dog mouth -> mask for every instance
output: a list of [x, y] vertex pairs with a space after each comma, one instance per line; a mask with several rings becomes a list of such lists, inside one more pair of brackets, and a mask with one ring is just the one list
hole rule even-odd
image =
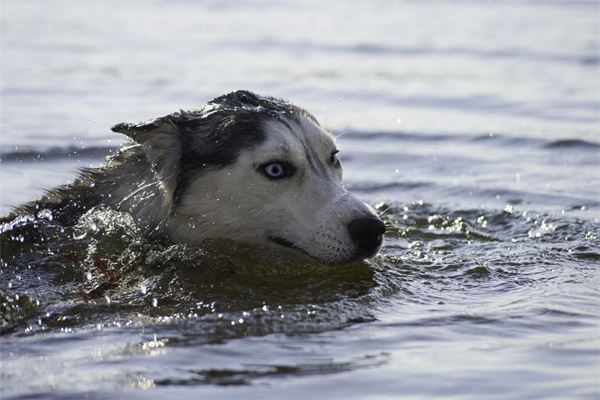
[[309, 253], [300, 247], [296, 245], [292, 242], [284, 238], [278, 236], [274, 236], [270, 235], [267, 239], [283, 247], [284, 247], [298, 251], [302, 253], [307, 256], [312, 257]]
[[316, 258], [310, 254], [305, 250], [295, 244], [289, 240], [282, 237], [270, 235], [266, 237], [270, 241], [280, 246], [297, 251], [312, 259], [329, 264], [343, 264], [355, 262], [361, 260], [365, 258], [370, 258], [374, 256], [378, 251], [381, 245], [382, 239], [378, 240], [378, 245], [377, 249], [371, 252], [366, 252], [359, 250], [355, 251], [351, 256], [347, 258], [342, 260], [332, 261], [328, 261]]

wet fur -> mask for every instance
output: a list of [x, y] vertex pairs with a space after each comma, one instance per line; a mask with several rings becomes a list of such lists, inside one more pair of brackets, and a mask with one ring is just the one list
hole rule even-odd
[[[326, 262], [346, 262], [361, 258], [349, 242], [346, 226], [350, 220], [363, 216], [374, 216], [373, 211], [348, 193], [341, 184], [341, 173], [323, 161], [335, 146], [332, 138], [310, 113], [283, 100], [258, 96], [248, 91], [238, 91], [217, 98], [200, 109], [175, 113], [141, 124], [118, 124], [111, 129], [129, 136], [133, 140], [111, 157], [104, 168], [83, 170], [75, 182], [49, 192], [41, 199], [16, 209], [16, 214], [34, 214], [43, 209], [51, 210], [54, 220], [65, 226], [73, 225], [83, 213], [100, 204], [129, 213], [147, 236], [168, 238], [174, 241], [197, 245], [207, 238], [226, 238], [263, 246], [288, 247]], [[291, 158], [301, 168], [293, 182], [268, 183], [256, 170], [256, 157]]]

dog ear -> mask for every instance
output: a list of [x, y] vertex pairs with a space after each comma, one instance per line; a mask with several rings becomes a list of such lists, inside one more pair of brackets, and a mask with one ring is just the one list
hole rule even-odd
[[141, 145], [147, 160], [151, 165], [167, 192], [172, 195], [176, 187], [180, 164], [182, 149], [182, 136], [179, 129], [176, 124], [178, 114], [172, 114], [146, 122], [136, 124], [120, 123], [112, 127], [111, 130], [126, 135]]

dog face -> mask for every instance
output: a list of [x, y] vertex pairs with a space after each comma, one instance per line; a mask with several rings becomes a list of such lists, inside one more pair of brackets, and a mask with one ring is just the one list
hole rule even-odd
[[[167, 223], [168, 235], [176, 242], [199, 244], [206, 239], [224, 238], [263, 247], [285, 248], [328, 263], [343, 263], [373, 256], [380, 247], [385, 226], [371, 208], [351, 195], [342, 185], [342, 169], [337, 155], [338, 149], [332, 136], [322, 129], [314, 117], [304, 110], [280, 100], [260, 97], [248, 92], [235, 92], [216, 99], [198, 112], [168, 116], [168, 123], [153, 121], [147, 131], [163, 132], [146, 135], [154, 141], [144, 141], [147, 156], [163, 181], [163, 187], [172, 193], [173, 200]], [[141, 131], [143, 126], [121, 125], [126, 128]], [[178, 157], [169, 155], [170, 147], [180, 153]], [[172, 164], [177, 164], [176, 172], [172, 171]]]

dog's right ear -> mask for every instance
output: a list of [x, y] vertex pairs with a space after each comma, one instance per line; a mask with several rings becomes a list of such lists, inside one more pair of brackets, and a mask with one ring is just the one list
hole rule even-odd
[[176, 187], [182, 149], [182, 137], [176, 123], [179, 114], [172, 114], [146, 122], [137, 124], [121, 123], [116, 125], [111, 128], [112, 131], [125, 134], [136, 142], [142, 145], [144, 154], [161, 181], [165, 189], [171, 197]]

